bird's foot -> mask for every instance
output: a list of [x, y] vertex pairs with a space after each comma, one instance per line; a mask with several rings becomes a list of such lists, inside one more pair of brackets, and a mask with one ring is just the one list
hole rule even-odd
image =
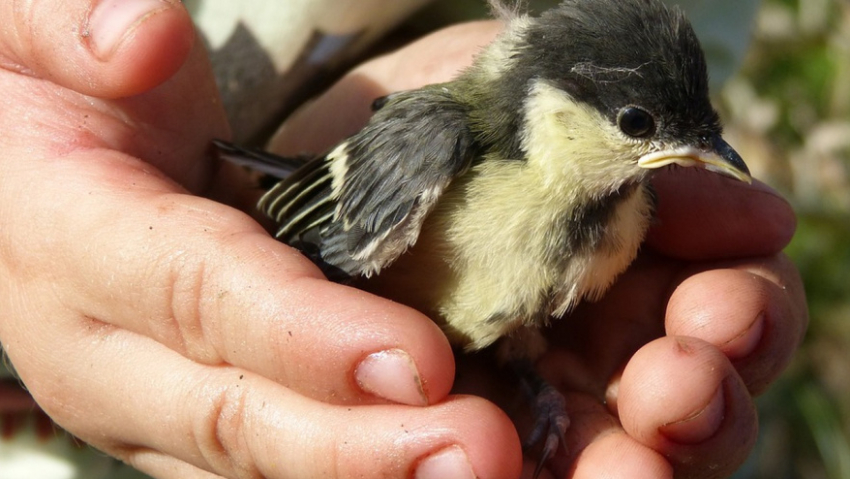
[[544, 466], [555, 454], [559, 446], [565, 450], [565, 433], [570, 423], [566, 410], [566, 405], [564, 396], [552, 386], [544, 382], [540, 386], [538, 391], [533, 399], [533, 411], [535, 420], [533, 428], [523, 444], [525, 450], [543, 442], [542, 450], [532, 477], [536, 479], [542, 471]]
[[570, 421], [566, 411], [566, 401], [564, 395], [542, 378], [528, 359], [515, 359], [507, 362], [517, 376], [521, 386], [528, 397], [534, 422], [531, 431], [523, 443], [523, 450], [529, 450], [542, 443], [539, 459], [535, 468], [533, 479], [537, 478], [545, 466], [555, 455], [559, 447], [566, 452], [565, 433], [569, 426]]

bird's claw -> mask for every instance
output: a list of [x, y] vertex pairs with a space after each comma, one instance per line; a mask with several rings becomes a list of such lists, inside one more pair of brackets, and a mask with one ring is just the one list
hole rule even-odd
[[564, 396], [552, 386], [545, 384], [534, 398], [534, 412], [535, 420], [534, 427], [523, 445], [525, 449], [530, 448], [544, 440], [539, 459], [534, 471], [533, 479], [537, 479], [548, 461], [555, 455], [559, 446], [565, 450], [565, 433], [570, 423], [566, 410], [566, 404]]

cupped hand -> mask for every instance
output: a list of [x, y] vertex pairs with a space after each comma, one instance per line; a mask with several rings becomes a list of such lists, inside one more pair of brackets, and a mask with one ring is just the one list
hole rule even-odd
[[[570, 470], [574, 477], [597, 477], [602, 470], [614, 477], [727, 477], [747, 458], [755, 442], [758, 427], [753, 397], [767, 388], [786, 367], [803, 336], [808, 318], [799, 274], [781, 251], [793, 233], [795, 220], [788, 204], [771, 189], [758, 182], [752, 186], [699, 170], [668, 171], [654, 180], [658, 198], [658, 215], [643, 252], [602, 301], [580, 306], [571, 317], [556, 324], [549, 335], [553, 348], [540, 366], [547, 378], [573, 397], [573, 434], [567, 448], [572, 454], [552, 465], [557, 477]], [[611, 455], [610, 450], [630, 451], [628, 455]]]
[[[659, 174], [653, 183], [658, 194], [658, 215], [639, 258], [601, 302], [582, 305], [567, 318], [556, 320], [547, 334], [552, 348], [537, 365], [544, 376], [566, 394], [571, 422], [566, 447], [549, 465], [550, 477], [599, 478], [727, 477], [748, 456], [758, 432], [753, 396], [765, 390], [787, 365], [803, 335], [808, 319], [801, 281], [796, 270], [781, 251], [793, 234], [796, 220], [787, 202], [764, 184], [749, 185], [704, 171], [680, 168]], [[496, 23], [478, 23], [448, 28], [392, 54], [358, 67], [323, 96], [294, 114], [272, 140], [272, 150], [287, 154], [319, 152], [361, 127], [368, 117], [370, 100], [386, 93], [450, 79], [469, 62], [479, 46], [488, 43], [500, 29]], [[528, 433], [528, 406], [511, 380], [485, 355], [459, 356], [456, 391], [470, 392], [491, 399], [508, 411], [518, 424], [521, 436]], [[524, 476], [531, 476], [535, 459], [531, 453], [525, 460]]]
[[435, 324], [413, 310], [356, 290], [327, 282], [309, 260], [270, 237], [249, 215], [211, 199], [232, 171], [211, 163], [204, 155], [211, 139], [228, 137], [228, 129], [206, 57], [187, 13], [178, 0], [33, 1], [0, 3], [0, 202], [0, 342], [30, 394], [57, 423], [89, 443], [159, 478], [221, 477], [456, 477], [515, 478], [521, 466], [518, 437], [508, 417], [491, 403], [472, 396], [447, 396], [454, 377], [454, 360], [449, 345]]

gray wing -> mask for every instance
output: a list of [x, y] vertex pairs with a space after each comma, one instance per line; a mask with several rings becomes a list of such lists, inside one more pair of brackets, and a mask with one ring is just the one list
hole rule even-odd
[[315, 159], [267, 192], [258, 206], [281, 226], [277, 237], [307, 253], [333, 279], [375, 274], [394, 260], [415, 242], [424, 220], [452, 179], [465, 171], [475, 156], [474, 140], [468, 128], [466, 107], [454, 100], [449, 90], [442, 86], [431, 86], [423, 89], [397, 93], [387, 97], [364, 129], [340, 144], [326, 155]]

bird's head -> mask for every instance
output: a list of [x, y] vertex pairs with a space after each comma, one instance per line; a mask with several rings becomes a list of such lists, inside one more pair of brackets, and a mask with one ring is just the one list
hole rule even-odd
[[718, 116], [710, 102], [705, 58], [695, 33], [681, 11], [668, 8], [657, 0], [567, 0], [536, 18], [521, 17], [514, 21], [505, 35], [488, 55], [504, 57], [504, 66], [491, 76], [502, 90], [524, 99], [516, 125], [525, 158], [553, 171], [554, 178], [577, 173], [603, 181], [614, 178], [626, 181], [641, 181], [653, 170], [671, 164], [701, 167], [749, 182], [749, 172], [741, 157], [724, 141]]

